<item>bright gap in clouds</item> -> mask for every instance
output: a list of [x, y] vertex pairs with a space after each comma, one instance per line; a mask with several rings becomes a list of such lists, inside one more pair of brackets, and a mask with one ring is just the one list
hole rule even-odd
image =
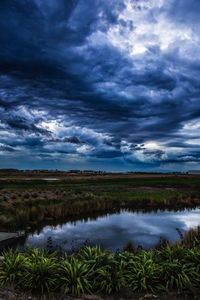
[[188, 28], [182, 24], [179, 26], [175, 23], [169, 21], [169, 19], [165, 16], [165, 12], [161, 9], [166, 1], [162, 0], [158, 1], [125, 1], [126, 8], [123, 10], [119, 16], [119, 18], [122, 24], [125, 23], [130, 25], [122, 28], [121, 24], [111, 26], [106, 36], [109, 40], [113, 46], [117, 47], [123, 51], [128, 52], [129, 55], [132, 56], [144, 54], [149, 48], [154, 47], [158, 47], [162, 50], [166, 50], [169, 46], [173, 47], [174, 43], [177, 43], [177, 40], [184, 41], [191, 41], [195, 42], [195, 37], [190, 28]]

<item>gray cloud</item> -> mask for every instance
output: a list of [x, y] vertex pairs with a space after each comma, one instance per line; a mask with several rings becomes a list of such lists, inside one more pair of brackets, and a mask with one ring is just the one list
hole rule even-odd
[[[55, 0], [47, 1], [33, 0], [23, 1], [3, 0], [0, 5], [0, 42], [3, 46], [0, 50], [0, 135], [1, 151], [15, 152], [12, 147], [18, 147], [21, 156], [31, 148], [36, 157], [54, 152], [58, 160], [70, 159], [70, 153], [76, 155], [76, 159], [84, 157], [86, 167], [89, 160], [106, 161], [119, 158], [118, 165], [124, 164], [124, 169], [135, 167], [146, 168], [150, 165], [154, 168], [159, 168], [163, 164], [171, 162], [199, 162], [199, 152], [198, 143], [190, 142], [199, 139], [198, 127], [194, 125], [200, 116], [200, 84], [199, 80], [200, 60], [197, 40], [199, 39], [198, 14], [200, 7], [197, 0], [193, 0], [190, 6], [182, 1], [163, 2], [162, 7], [152, 7], [147, 0], [145, 8], [140, 1], [132, 2], [133, 8], [146, 18], [144, 24], [157, 24], [163, 20], [172, 26], [171, 37], [166, 30], [166, 39], [172, 40], [167, 47], [162, 48], [163, 33], [160, 27], [157, 32], [150, 32], [147, 26], [146, 33], [138, 36], [138, 43], [146, 42], [146, 51], [132, 57], [128, 51], [131, 46], [128, 36], [137, 31], [141, 25], [137, 18], [124, 18], [123, 13], [126, 9], [126, 0], [111, 1]], [[120, 48], [119, 38], [126, 47]], [[112, 35], [117, 27], [118, 37]], [[183, 39], [179, 32], [187, 34]], [[148, 146], [153, 140], [154, 148]]]

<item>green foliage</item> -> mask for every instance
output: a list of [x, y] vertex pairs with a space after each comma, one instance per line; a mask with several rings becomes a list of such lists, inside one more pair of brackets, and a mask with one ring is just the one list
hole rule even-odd
[[65, 257], [63, 260], [60, 266], [59, 272], [60, 274], [60, 281], [59, 285], [61, 285], [64, 289], [66, 294], [67, 293], [71, 293], [74, 295], [79, 295], [83, 293], [91, 293], [91, 291], [92, 287], [90, 282], [89, 281], [90, 271], [88, 266], [83, 262], [82, 262], [73, 256], [69, 257], [71, 258]]
[[193, 268], [192, 272], [187, 272], [189, 277], [192, 284], [193, 285], [198, 288], [199, 286], [200, 288], [200, 247], [195, 246], [194, 248], [190, 249], [188, 249], [187, 256], [186, 254], [185, 260], [187, 263], [193, 266]]
[[167, 243], [166, 247], [164, 247], [163, 246], [162, 251], [157, 251], [157, 256], [162, 260], [160, 261], [169, 260], [178, 259], [180, 261], [184, 260], [187, 254], [188, 250], [188, 249], [179, 244], [175, 245], [174, 244], [171, 248]]
[[[114, 254], [111, 254], [106, 251], [102, 251], [100, 247], [97, 246], [92, 248], [90, 247], [85, 247], [80, 250], [78, 256], [84, 263], [89, 265], [90, 270], [92, 271], [89, 275], [93, 277], [93, 286], [92, 284], [93, 291], [96, 291], [100, 293], [109, 294], [116, 292], [119, 292], [124, 283], [123, 276], [123, 268], [121, 263], [116, 258]], [[92, 280], [92, 278], [89, 279]]]
[[186, 261], [194, 263], [194, 265], [199, 266], [200, 266], [200, 247], [195, 246], [194, 248], [190, 249], [187, 250], [185, 260], [186, 258]]
[[175, 259], [167, 261], [164, 265], [163, 276], [163, 280], [165, 284], [167, 290], [171, 290], [176, 289], [180, 292], [181, 291], [185, 288], [189, 287], [191, 283], [190, 282], [189, 276], [195, 275], [195, 268], [190, 265], [192, 264], [182, 264], [178, 259]]
[[100, 246], [90, 247], [87, 246], [80, 248], [78, 255], [79, 258], [90, 265], [91, 266], [101, 257], [105, 255], [106, 252], [101, 250]]
[[29, 260], [33, 262], [40, 262], [41, 259], [49, 257], [48, 258], [54, 259], [52, 260], [57, 260], [56, 254], [58, 254], [55, 252], [50, 254], [44, 247], [38, 248], [33, 248], [29, 246], [26, 251], [25, 256], [28, 257]]
[[85, 293], [100, 293], [107, 294], [118, 293], [124, 287], [129, 288], [133, 291], [140, 292], [149, 292], [174, 291], [192, 290], [194, 288], [200, 289], [200, 247], [196, 246], [190, 249], [177, 245], [171, 247], [167, 246], [158, 250], [150, 251], [138, 250], [133, 253], [125, 251], [117, 255], [113, 254], [101, 249], [99, 246], [93, 247], [84, 247], [79, 249], [78, 253], [70, 256], [65, 255], [61, 257], [56, 253], [50, 253], [43, 248], [28, 248], [25, 253], [9, 250], [3, 253], [4, 259], [0, 261], [0, 285], [13, 283], [25, 289], [33, 290], [42, 293], [47, 293], [58, 289], [62, 289], [67, 293], [75, 295], [79, 295]]
[[27, 266], [21, 279], [21, 283], [23, 287], [28, 288], [32, 290], [36, 290], [42, 292], [42, 293], [47, 292], [48, 292], [55, 289], [57, 283], [57, 279], [56, 275], [57, 267], [56, 261], [52, 258], [45, 257], [41, 256], [40, 259], [35, 259], [35, 258], [28, 260]]
[[[61, 221], [67, 217], [78, 218], [90, 215], [94, 215], [94, 213], [103, 214], [109, 210], [118, 210], [122, 208], [133, 209], [144, 209], [177, 208], [194, 207], [200, 205], [199, 188], [199, 178], [188, 176], [170, 176], [158, 177], [153, 175], [146, 177], [134, 174], [126, 174], [120, 175], [108, 174], [105, 176], [73, 176], [61, 177], [59, 180], [52, 182], [34, 178], [31, 180], [4, 180], [0, 181], [0, 188], [3, 188], [0, 197], [0, 208], [1, 214], [0, 219], [0, 225], [1, 229], [9, 229], [13, 230], [24, 229], [28, 227], [35, 227], [39, 224], [49, 220], [56, 221]], [[185, 239], [186, 245], [191, 244], [194, 234], [191, 232]], [[9, 222], [4, 219], [2, 217], [9, 218]], [[184, 184], [184, 189], [181, 188]]]
[[4, 258], [0, 263], [0, 285], [1, 285], [8, 283], [12, 283], [14, 282], [18, 284], [22, 276], [24, 270], [27, 265], [27, 260], [24, 256], [24, 255], [19, 253], [18, 251], [14, 251], [14, 253], [11, 249], [3, 253]]
[[52, 290], [56, 287], [57, 282], [57, 278], [55, 275], [56, 272], [58, 267], [57, 265], [57, 261], [56, 252], [52, 254], [49, 254], [48, 251], [43, 248], [34, 248], [28, 247], [28, 248], [25, 254], [24, 254], [27, 260], [27, 265], [25, 270], [24, 271], [23, 277], [21, 281], [22, 286], [33, 290], [38, 290], [43, 293]]
[[106, 294], [117, 293], [119, 292], [121, 288], [125, 285], [125, 281], [123, 277], [124, 267], [122, 262], [120, 262], [116, 261], [114, 257], [112, 258], [110, 257], [111, 260], [110, 263], [99, 268], [95, 270], [94, 289], [95, 291]]
[[156, 263], [153, 258], [153, 253], [151, 252], [142, 251], [139, 255], [136, 256], [127, 263], [126, 262], [126, 266], [127, 272], [125, 273], [125, 277], [130, 288], [134, 291], [149, 291], [153, 292], [157, 290], [163, 290], [163, 286], [160, 282], [160, 275], [162, 271], [162, 267], [161, 265]]

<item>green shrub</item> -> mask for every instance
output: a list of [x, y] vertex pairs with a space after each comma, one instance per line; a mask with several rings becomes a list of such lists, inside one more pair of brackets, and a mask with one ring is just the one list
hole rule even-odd
[[188, 250], [188, 249], [179, 244], [175, 245], [174, 244], [171, 248], [168, 243], [165, 248], [164, 246], [161, 250], [162, 251], [157, 251], [157, 257], [161, 259], [161, 261], [177, 259], [180, 261], [184, 260], [187, 254]]
[[95, 273], [94, 282], [94, 287], [93, 289], [99, 293], [109, 294], [114, 293], [118, 293], [123, 286], [125, 286], [125, 281], [123, 277], [123, 273], [124, 271], [123, 266], [124, 266], [122, 262], [120, 262], [116, 261], [114, 257], [113, 257], [109, 263], [97, 269], [96, 269]]
[[57, 278], [56, 273], [57, 269], [57, 265], [55, 260], [51, 258], [44, 257], [40, 257], [39, 261], [34, 259], [28, 261], [27, 266], [25, 270], [24, 275], [21, 281], [23, 287], [38, 291], [44, 293], [44, 292], [48, 292], [54, 290], [57, 285]]
[[116, 292], [120, 290], [124, 283], [123, 276], [123, 269], [121, 264], [116, 258], [114, 254], [111, 254], [106, 251], [102, 251], [100, 247], [96, 246], [97, 247], [84, 247], [80, 250], [78, 255], [79, 259], [89, 266], [89, 268], [92, 272], [89, 274], [93, 277], [89, 279], [94, 281], [92, 287], [94, 292], [109, 294]]
[[14, 283], [18, 284], [19, 283], [21, 279], [25, 268], [26, 268], [27, 264], [27, 260], [24, 255], [19, 253], [18, 251], [14, 251], [14, 253], [11, 249], [6, 252], [3, 253], [3, 255], [4, 259], [0, 262], [0, 285], [2, 285], [8, 283]]
[[187, 256], [186, 254], [185, 261], [189, 264], [191, 264], [194, 268], [195, 269], [191, 272], [188, 271], [188, 277], [189, 277], [192, 284], [193, 285], [198, 288], [199, 286], [200, 288], [200, 247], [195, 247], [192, 249], [188, 249]]
[[183, 290], [185, 288], [187, 288], [191, 286], [190, 277], [194, 275], [195, 275], [195, 269], [190, 263], [186, 264], [181, 263], [178, 259], [174, 259], [172, 260], [166, 261], [163, 266], [163, 276], [162, 274], [163, 282], [167, 290], [171, 290], [175, 289], [179, 291], [179, 292]]
[[200, 285], [200, 247], [196, 246], [191, 249], [186, 248], [180, 245], [175, 245], [170, 248], [168, 244], [167, 247], [152, 251], [138, 250], [133, 253], [125, 251], [117, 255], [101, 249], [99, 246], [93, 247], [83, 247], [79, 249], [78, 253], [70, 256], [65, 255], [61, 257], [55, 252], [51, 254], [43, 248], [33, 248], [29, 247], [25, 253], [10, 250], [3, 253], [4, 259], [0, 261], [0, 285], [13, 284], [41, 293], [47, 293], [56, 289], [62, 289], [67, 293], [75, 295], [79, 295], [85, 293], [100, 293], [107, 294], [118, 293], [123, 287], [127, 287], [136, 292], [146, 292], [177, 291], [199, 289]]
[[73, 256], [69, 257], [71, 258], [65, 257], [63, 260], [60, 266], [59, 272], [60, 274], [60, 281], [59, 285], [60, 285], [64, 288], [65, 292], [66, 293], [70, 293], [74, 295], [79, 295], [83, 293], [91, 293], [92, 287], [90, 281], [89, 283], [89, 278], [91, 274], [88, 274], [91, 272], [86, 264], [80, 261], [76, 258]]
[[160, 282], [160, 275], [162, 271], [162, 266], [154, 261], [152, 252], [147, 252], [143, 251], [138, 255], [137, 255], [127, 263], [126, 267], [127, 271], [126, 270], [125, 277], [127, 282], [130, 288], [134, 291], [150, 291], [152, 292], [162, 290], [164, 289], [163, 285]]

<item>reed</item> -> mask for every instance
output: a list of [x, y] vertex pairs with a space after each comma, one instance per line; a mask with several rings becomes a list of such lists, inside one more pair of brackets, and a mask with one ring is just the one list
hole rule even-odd
[[200, 239], [200, 226], [195, 227], [197, 228], [192, 228], [185, 233], [183, 237], [182, 242], [185, 246], [190, 247], [194, 246], [194, 244], [199, 243]]

